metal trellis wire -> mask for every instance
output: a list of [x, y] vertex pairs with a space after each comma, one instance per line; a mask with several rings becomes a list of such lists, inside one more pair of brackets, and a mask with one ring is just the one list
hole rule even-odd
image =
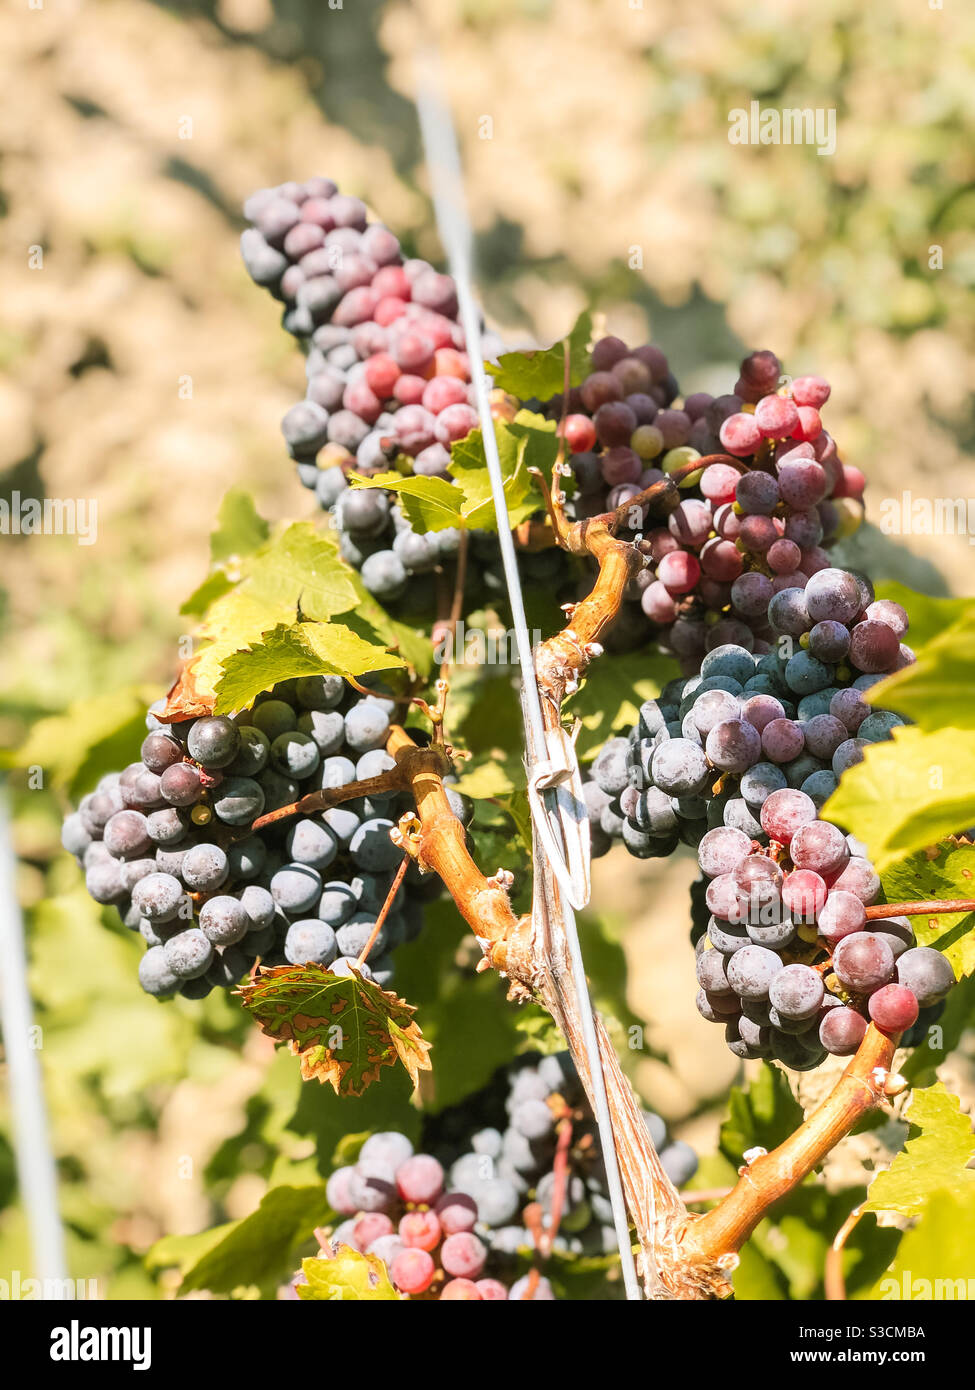
[[[481, 346], [481, 322], [473, 291], [473, 237], [466, 205], [461, 164], [453, 122], [443, 91], [439, 62], [433, 49], [418, 54], [417, 105], [440, 237], [456, 284], [460, 318], [466, 341], [497, 521], [501, 555], [511, 609], [522, 681], [522, 706], [529, 750], [549, 749], [535, 669], [516, 554], [510, 526]], [[532, 814], [552, 870], [563, 891], [561, 897], [562, 917], [580, 1009], [582, 1031], [592, 1079], [594, 1105], [627, 1298], [639, 1302], [641, 1294], [634, 1261], [616, 1147], [582, 952], [572, 902], [580, 906], [565, 860], [554, 844], [560, 821], [554, 790], [541, 790], [549, 822], [542, 827], [539, 800], [533, 797]], [[535, 783], [544, 764], [536, 762], [528, 771]]]

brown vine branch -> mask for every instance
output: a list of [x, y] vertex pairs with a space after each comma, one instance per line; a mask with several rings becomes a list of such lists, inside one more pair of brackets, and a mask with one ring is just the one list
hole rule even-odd
[[506, 877], [501, 872], [493, 879], [485, 878], [467, 850], [465, 829], [451, 809], [442, 780], [450, 771], [449, 758], [442, 747], [418, 747], [402, 727], [393, 725], [385, 748], [396, 761], [403, 783], [412, 789], [420, 827], [414, 838], [417, 862], [422, 870], [436, 872], [446, 885], [463, 916], [480, 939], [499, 943], [518, 932], [520, 922], [511, 909], [506, 886]]
[[884, 1087], [897, 1042], [870, 1025], [860, 1048], [829, 1095], [778, 1148], [747, 1166], [730, 1195], [704, 1215], [689, 1217], [680, 1246], [689, 1265], [731, 1267], [731, 1260], [773, 1204], [795, 1187], [815, 1168], [865, 1113], [884, 1102]]

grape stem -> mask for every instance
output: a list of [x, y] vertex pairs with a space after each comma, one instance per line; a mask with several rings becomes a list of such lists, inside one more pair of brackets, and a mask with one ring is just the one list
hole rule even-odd
[[364, 945], [357, 960], [356, 964], [360, 966], [365, 962], [389, 914], [404, 878], [410, 862], [410, 854], [404, 854], [402, 861], [392, 882], [383, 905], [378, 915], [370, 936]]
[[559, 1121], [557, 1142], [553, 1165], [553, 1185], [550, 1223], [547, 1230], [543, 1229], [540, 1238], [536, 1238], [540, 1254], [545, 1258], [549, 1256], [559, 1229], [564, 1209], [569, 1175], [569, 1154], [572, 1140], [573, 1126], [571, 1115], [567, 1114]]
[[407, 784], [401, 771], [395, 768], [373, 777], [349, 783], [343, 786], [309, 793], [295, 802], [276, 809], [257, 818], [242, 834], [242, 838], [295, 815], [308, 815], [334, 807], [347, 801], [362, 797], [382, 795], [392, 791], [403, 790]]
[[824, 1292], [827, 1301], [844, 1301], [847, 1296], [842, 1264], [842, 1255], [847, 1240], [865, 1212], [858, 1205], [851, 1212], [841, 1227], [827, 1252], [824, 1267]]
[[952, 900], [922, 900], [892, 903], [875, 904], [866, 907], [867, 920], [885, 919], [892, 916], [953, 914], [975, 912], [975, 899], [954, 899]]

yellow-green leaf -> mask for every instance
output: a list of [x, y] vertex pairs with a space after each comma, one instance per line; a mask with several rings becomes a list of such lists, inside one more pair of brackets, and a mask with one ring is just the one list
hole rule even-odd
[[407, 476], [391, 471], [369, 477], [351, 473], [349, 479], [351, 486], [358, 489], [380, 488], [396, 492], [400, 497], [407, 516], [416, 531], [420, 532], [437, 531], [463, 525], [462, 507], [465, 499], [461, 488], [441, 477], [431, 476]]
[[322, 674], [358, 676], [368, 671], [402, 668], [405, 664], [401, 658], [362, 638], [342, 623], [316, 623], [280, 625], [262, 634], [255, 645], [230, 655], [222, 661], [222, 673], [216, 683], [214, 713], [230, 713], [249, 707], [258, 694], [277, 683], [297, 677]]
[[256, 1285], [260, 1287], [276, 1282], [287, 1273], [291, 1255], [331, 1213], [324, 1185], [315, 1184], [303, 1187], [283, 1186], [273, 1188], [265, 1194], [256, 1210], [247, 1217], [233, 1224], [216, 1244], [207, 1249], [185, 1274], [180, 1289], [181, 1293], [204, 1289], [217, 1293], [228, 1293], [242, 1286]]
[[341, 1245], [336, 1255], [303, 1259], [302, 1269], [307, 1279], [307, 1284], [296, 1284], [299, 1299], [309, 1301], [348, 1301], [369, 1300], [400, 1301], [400, 1297], [391, 1283], [384, 1263], [379, 1257], [354, 1251]]
[[975, 823], [975, 732], [949, 728], [931, 734], [914, 727], [895, 727], [892, 740], [871, 744], [864, 751], [864, 761], [845, 771], [838, 788], [824, 806], [823, 816], [853, 832], [868, 845], [871, 858], [881, 872], [902, 856], [934, 843]]
[[[948, 843], [939, 846], [936, 856], [930, 858], [928, 853], [918, 852], [890, 866], [882, 875], [885, 897], [890, 902], [966, 899], [975, 899], [975, 846]], [[919, 944], [941, 950], [950, 961], [958, 978], [975, 972], [975, 912], [948, 914], [917, 915], [910, 918]]]
[[975, 682], [975, 606], [969, 606], [963, 617], [919, 649], [916, 662], [871, 687], [866, 696], [870, 703], [881, 708], [893, 709], [911, 719], [922, 729], [934, 731], [948, 726], [975, 730], [975, 704], [970, 693]]
[[285, 607], [298, 611], [306, 618], [323, 621], [356, 607], [356, 592], [349, 567], [339, 556], [337, 539], [330, 533], [318, 531], [308, 523], [294, 523], [259, 549], [248, 563], [243, 585], [252, 599], [274, 609]]
[[918, 1134], [907, 1140], [904, 1150], [895, 1156], [889, 1168], [876, 1176], [870, 1186], [864, 1211], [895, 1211], [904, 1216], [918, 1216], [936, 1191], [948, 1192], [967, 1203], [975, 1204], [975, 1173], [966, 1167], [975, 1152], [971, 1119], [961, 1111], [959, 1099], [939, 1082], [926, 1089], [913, 1091], [906, 1117]]
[[[526, 401], [533, 397], [545, 401], [563, 391], [565, 376], [565, 340], [560, 340], [548, 349], [501, 354], [497, 365], [488, 363], [487, 368], [493, 377], [495, 387]], [[592, 323], [590, 313], [586, 312], [579, 317], [568, 337], [570, 368], [569, 382], [571, 386], [578, 386], [591, 370], [591, 354], [588, 347], [592, 334]]]
[[903, 1237], [893, 1263], [872, 1291], [871, 1298], [888, 1301], [970, 1301], [975, 1283], [975, 1194], [970, 1189], [962, 1196], [945, 1190], [934, 1194], [918, 1224]]
[[939, 635], [959, 620], [972, 605], [972, 600], [965, 598], [940, 598], [919, 592], [895, 581], [886, 581], [876, 585], [876, 597], [898, 602], [908, 613], [910, 625], [906, 640], [915, 650]]
[[[511, 422], [495, 421], [495, 432], [504, 486], [509, 525], [515, 527], [544, 507], [544, 499], [528, 469], [537, 469], [550, 481], [558, 447], [555, 422], [522, 409]], [[464, 499], [462, 510], [466, 524], [472, 528], [492, 531], [497, 529], [493, 497], [481, 430], [477, 429], [452, 447], [449, 471], [463, 491]]]

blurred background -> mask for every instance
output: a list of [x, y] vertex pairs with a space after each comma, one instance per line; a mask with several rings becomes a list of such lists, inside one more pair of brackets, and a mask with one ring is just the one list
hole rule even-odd
[[[390, 224], [413, 253], [440, 261], [411, 92], [413, 51], [424, 30], [439, 41], [464, 154], [487, 314], [512, 346], [553, 340], [589, 305], [603, 313], [607, 330], [664, 347], [685, 390], [730, 391], [746, 349], [774, 347], [790, 373], [818, 372], [834, 383], [828, 421], [845, 457], [868, 475], [868, 517], [889, 497], [975, 497], [972, 408], [975, 264], [975, 12], [955, 3], [768, 0], [464, 0], [401, 4], [367, 0], [211, 0], [163, 5], [146, 0], [64, 0], [0, 15], [5, 97], [0, 113], [3, 306], [0, 333], [1, 495], [98, 500], [97, 544], [70, 537], [0, 535], [0, 741], [10, 762], [42, 765], [42, 786], [21, 766], [10, 775], [31, 968], [73, 1272], [99, 1278], [109, 1297], [157, 1297], [141, 1256], [160, 1235], [187, 1233], [252, 1210], [277, 1164], [311, 1162], [314, 1123], [295, 1125], [296, 1077], [221, 999], [157, 1007], [136, 985], [137, 943], [104, 928], [58, 838], [61, 813], [98, 772], [127, 762], [144, 703], [171, 682], [185, 625], [178, 606], [207, 570], [207, 538], [223, 493], [242, 484], [267, 517], [308, 516], [313, 505], [285, 456], [277, 421], [302, 390], [303, 365], [270, 300], [248, 281], [237, 255], [241, 200], [256, 187], [326, 173]], [[694, 1011], [693, 957], [686, 940], [691, 858], [659, 866], [602, 864], [597, 880], [626, 958], [625, 1001], [665, 1059], [636, 1061], [636, 1083], [679, 1133], [707, 1152], [739, 1066]], [[968, 537], [861, 537], [874, 578], [895, 577], [933, 594], [973, 590]], [[813, 147], [730, 145], [728, 113], [756, 99], [766, 106], [836, 108], [837, 151], [825, 158]], [[0, 1269], [31, 1267], [0, 1091]], [[869, 1165], [876, 1134], [853, 1155]]]

